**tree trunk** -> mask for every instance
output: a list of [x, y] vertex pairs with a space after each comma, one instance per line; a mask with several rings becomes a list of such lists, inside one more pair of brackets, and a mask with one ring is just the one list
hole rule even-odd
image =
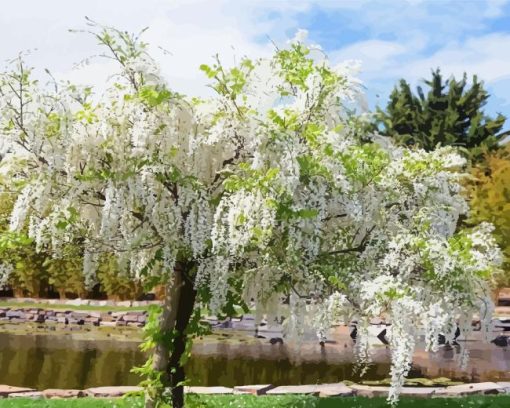
[[[180, 408], [184, 406], [183, 386], [179, 384], [185, 379], [184, 370], [179, 361], [185, 350], [187, 336], [185, 332], [193, 311], [196, 295], [193, 283], [186, 279], [186, 275], [191, 269], [189, 264], [178, 263], [175, 268], [173, 281], [168, 284], [163, 301], [163, 306], [159, 326], [161, 333], [169, 332], [175, 329], [177, 334], [173, 341], [172, 348], [168, 343], [160, 342], [155, 348], [153, 354], [153, 370], [161, 373], [161, 382], [164, 388], [171, 388], [173, 408]], [[153, 396], [147, 395], [145, 408], [155, 408], [162, 396], [163, 388]]]
[[59, 299], [61, 300], [65, 300], [66, 298], [66, 290], [67, 289], [59, 287], [61, 288], [58, 288]]
[[498, 306], [500, 295], [502, 290], [503, 289], [498, 286], [498, 287], [494, 289], [492, 293], [493, 301], [495, 306]]
[[15, 298], [21, 298], [25, 296], [25, 294], [23, 288], [19, 287], [14, 287], [13, 290], [13, 294]]
[[196, 291], [193, 282], [185, 278], [182, 282], [180, 297], [179, 298], [178, 311], [175, 328], [176, 328], [177, 334], [173, 342], [173, 349], [167, 369], [167, 374], [170, 381], [170, 386], [172, 390], [172, 404], [173, 408], [182, 408], [184, 405], [184, 387], [182, 383], [185, 379], [185, 373], [184, 368], [181, 364], [181, 358], [185, 351], [187, 340], [187, 335], [186, 330], [192, 316], [196, 297]]

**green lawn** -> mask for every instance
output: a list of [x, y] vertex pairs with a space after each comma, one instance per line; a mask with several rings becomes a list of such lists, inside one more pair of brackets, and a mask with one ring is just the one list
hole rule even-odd
[[0, 301], [0, 308], [9, 308], [14, 309], [29, 308], [35, 308], [55, 310], [62, 310], [85, 311], [141, 311], [148, 310], [148, 306], [129, 307], [125, 306], [98, 306], [84, 305], [76, 306], [78, 305], [55, 304], [42, 303], [22, 302], [20, 303], [18, 302]]
[[[221, 408], [225, 407], [234, 408], [305, 408], [385, 408], [389, 407], [384, 398], [329, 398], [321, 399], [313, 397], [299, 396], [264, 396], [260, 397], [248, 396], [187, 396], [187, 408]], [[139, 408], [143, 408], [143, 403], [141, 398], [119, 399], [94, 399], [90, 398], [59, 400], [35, 400], [18, 398], [20, 399], [8, 399], [0, 400], [0, 408]], [[510, 407], [510, 396], [484, 396], [482, 397], [450, 398], [416, 399], [403, 398], [398, 405], [399, 408], [504, 408]]]

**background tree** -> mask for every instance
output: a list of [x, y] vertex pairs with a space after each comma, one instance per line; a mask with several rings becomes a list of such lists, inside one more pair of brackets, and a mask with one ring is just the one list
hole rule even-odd
[[[490, 320], [491, 300], [487, 282], [499, 258], [489, 224], [456, 233], [457, 218], [468, 209], [459, 189], [460, 169], [466, 162], [450, 148], [409, 151], [377, 139], [361, 133], [367, 118], [353, 116], [343, 108], [359, 91], [348, 67], [332, 67], [321, 51], [315, 53], [296, 38], [288, 48], [276, 50], [272, 58], [253, 61], [245, 59], [229, 70], [219, 63], [201, 66], [217, 95], [209, 100], [190, 98], [171, 92], [140, 38], [111, 28], [92, 33], [120, 65], [120, 75], [94, 103], [88, 90], [61, 83], [48, 90], [33, 79], [22, 60], [0, 77], [0, 115], [4, 138], [12, 145], [12, 153], [2, 161], [13, 170], [12, 182], [20, 191], [9, 222], [12, 232], [28, 226], [35, 243], [57, 251], [78, 237], [84, 241], [84, 272], [86, 280], [94, 281], [101, 254], [112, 252], [130, 277], [168, 286], [159, 318], [146, 324], [147, 346], [154, 354], [143, 370], [148, 376], [146, 406], [153, 407], [170, 392], [173, 407], [183, 406], [184, 363], [190, 351], [189, 339], [201, 331], [199, 303], [206, 303], [214, 314], [226, 315], [255, 298], [258, 317], [286, 314], [285, 332], [300, 335], [308, 324], [322, 336], [335, 320], [358, 321], [358, 360], [368, 362], [368, 325], [371, 318], [385, 313], [392, 323], [389, 329], [392, 354], [392, 399], [396, 398], [410, 367], [419, 327], [425, 329], [427, 345], [435, 351], [439, 332], [452, 340], [458, 323], [463, 333], [470, 333], [473, 313], [479, 313], [485, 331]], [[280, 310], [282, 296], [291, 299], [287, 309]]]
[[60, 299], [65, 299], [70, 295], [75, 295], [81, 298], [87, 298], [87, 292], [83, 276], [83, 259], [82, 255], [83, 249], [76, 241], [63, 246], [59, 252], [56, 258], [54, 254], [46, 252], [42, 254], [45, 255], [43, 266], [47, 271], [49, 283], [56, 292], [58, 292]]
[[[4, 191], [0, 196], [0, 263], [4, 265], [5, 272], [0, 283], [0, 289], [12, 289], [15, 296], [45, 297], [56, 291], [60, 298], [77, 297], [85, 298], [90, 294], [85, 285], [83, 273], [83, 244], [77, 240], [62, 245], [59, 251], [49, 251], [45, 248], [37, 248], [34, 239], [28, 237], [28, 231], [26, 227], [21, 232], [9, 232], [9, 221], [15, 200], [15, 194]], [[104, 293], [111, 299], [118, 300], [135, 299], [143, 295], [143, 282], [123, 273], [118, 266], [116, 257], [111, 254], [103, 254], [98, 264], [96, 280], [100, 285], [100, 291]]]
[[118, 300], [122, 300], [137, 299], [143, 294], [144, 286], [142, 279], [133, 279], [133, 276], [126, 272], [126, 268], [119, 266], [117, 257], [111, 253], [101, 254], [98, 264], [96, 275], [101, 288], [107, 294], [109, 299]]
[[504, 262], [502, 266], [503, 273], [495, 276], [497, 286], [500, 287], [510, 285], [510, 145], [507, 144], [498, 151], [490, 154], [486, 156], [484, 161], [477, 166], [473, 168], [472, 173], [474, 177], [469, 190], [471, 211], [469, 220], [473, 225], [483, 221], [492, 223], [495, 227], [494, 235], [504, 255]]
[[3, 289], [11, 287], [15, 295], [21, 297], [25, 296], [38, 297], [45, 294], [48, 284], [48, 272], [44, 266], [44, 263], [46, 258], [45, 254], [37, 253], [33, 244], [33, 240], [27, 236], [26, 230], [17, 232], [9, 232], [9, 216], [12, 211], [14, 202], [13, 195], [3, 192], [0, 196], [0, 262], [3, 266], [4, 274], [2, 279], [0, 279], [0, 287]]
[[408, 82], [402, 79], [392, 92], [388, 104], [384, 110], [378, 108], [376, 116], [376, 125], [382, 134], [393, 138], [397, 143], [408, 146], [418, 146], [430, 152], [438, 146], [456, 146], [460, 148], [472, 159], [476, 160], [481, 159], [484, 154], [497, 148], [499, 143], [509, 132], [501, 132], [505, 122], [505, 117], [499, 113], [496, 118], [492, 118], [484, 113], [483, 108], [487, 102], [489, 95], [480, 81], [474, 76], [470, 85], [468, 86], [466, 73], [460, 81], [452, 77], [445, 81], [438, 69], [432, 72], [432, 79], [423, 81], [429, 90], [426, 94], [421, 86], [417, 87], [416, 93], [413, 92]]

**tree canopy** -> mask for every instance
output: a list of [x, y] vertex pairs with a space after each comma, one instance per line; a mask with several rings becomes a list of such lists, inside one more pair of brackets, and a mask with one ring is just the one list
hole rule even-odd
[[[229, 314], [233, 304], [243, 304], [255, 298], [258, 320], [263, 313], [285, 315], [286, 333], [299, 335], [309, 325], [323, 337], [333, 321], [358, 322], [357, 354], [360, 362], [369, 362], [367, 335], [370, 318], [385, 315], [391, 322], [389, 333], [392, 356], [392, 400], [396, 399], [410, 366], [419, 328], [425, 330], [427, 346], [437, 350], [439, 333], [452, 340], [458, 323], [463, 333], [470, 333], [472, 315], [479, 312], [485, 332], [490, 321], [491, 303], [487, 281], [500, 258], [488, 224], [456, 233], [457, 218], [468, 210], [459, 185], [465, 160], [449, 146], [430, 152], [397, 147], [388, 139], [366, 134], [367, 118], [355, 116], [343, 107], [354, 100], [361, 90], [348, 65], [332, 66], [322, 52], [308, 47], [299, 38], [267, 59], [243, 60], [231, 69], [218, 62], [201, 66], [217, 95], [209, 99], [190, 98], [171, 91], [140, 38], [111, 28], [93, 34], [119, 64], [119, 76], [95, 99], [90, 89], [62, 83], [42, 87], [22, 61], [0, 76], [0, 115], [2, 135], [12, 147], [1, 163], [18, 194], [9, 225], [13, 232], [25, 227], [38, 246], [49, 248], [58, 256], [63, 246], [79, 236], [84, 246], [84, 272], [87, 282], [94, 282], [100, 254], [113, 252], [124, 274], [153, 283], [166, 283], [167, 294], [159, 320], [148, 325], [148, 346], [154, 350], [149, 373], [147, 406], [166, 396], [164, 387], [171, 387], [174, 406], [182, 406], [183, 356], [187, 356], [187, 339], [197, 332], [202, 302], [214, 313]], [[282, 311], [282, 296], [290, 298], [289, 308]]]
[[506, 118], [500, 114], [493, 118], [484, 113], [483, 109], [490, 95], [475, 75], [469, 86], [466, 73], [460, 81], [452, 77], [447, 80], [444, 79], [439, 69], [432, 72], [432, 78], [424, 82], [428, 89], [427, 93], [418, 85], [415, 94], [406, 80], [402, 79], [392, 92], [388, 104], [384, 110], [380, 108], [377, 110], [376, 121], [379, 130], [382, 134], [392, 137], [397, 143], [409, 146], [418, 146], [430, 152], [438, 146], [456, 146], [463, 149], [468, 156], [475, 160], [480, 159], [484, 153], [496, 149], [500, 140], [510, 133], [502, 131]]
[[510, 272], [510, 145], [506, 145], [502, 149], [487, 156], [484, 161], [480, 165], [473, 168], [472, 173], [474, 177], [473, 183], [470, 186], [470, 205], [471, 203], [470, 221], [473, 225], [482, 222], [491, 222], [495, 227], [494, 235], [503, 253], [504, 257], [503, 268], [504, 273], [496, 276], [497, 283], [501, 286], [510, 284], [509, 274]]

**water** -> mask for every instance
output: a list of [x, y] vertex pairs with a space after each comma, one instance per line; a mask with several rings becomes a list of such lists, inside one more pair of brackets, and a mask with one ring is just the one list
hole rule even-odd
[[137, 348], [137, 344], [132, 342], [126, 342], [82, 340], [73, 340], [67, 336], [51, 335], [24, 335], [0, 333], [0, 384], [31, 387], [38, 389], [57, 388], [83, 389], [90, 386], [107, 385], [135, 385], [138, 381], [138, 377], [130, 372], [131, 367], [144, 361], [144, 356]]
[[[194, 385], [219, 385], [228, 386], [271, 383], [276, 385], [291, 384], [304, 384], [350, 380], [359, 381], [360, 377], [353, 372], [353, 344], [348, 336], [338, 335], [336, 340], [322, 348], [315, 342], [304, 343], [300, 348], [292, 345], [270, 345], [266, 339], [258, 340], [246, 334], [236, 337], [229, 334], [219, 334], [197, 342], [193, 350], [193, 355], [186, 368], [189, 377]], [[76, 337], [72, 333], [44, 334], [17, 334], [0, 332], [0, 384], [32, 387], [37, 389], [56, 388], [73, 388], [82, 389], [93, 386], [114, 385], [136, 385], [140, 379], [130, 371], [131, 367], [142, 364], [145, 360], [144, 354], [138, 350], [139, 339], [125, 338], [121, 341], [112, 339], [94, 340]], [[510, 380], [510, 355], [506, 348], [498, 348], [494, 345], [471, 342], [466, 344], [471, 351], [471, 359], [467, 369], [460, 370], [455, 361], [458, 355], [458, 349], [446, 348], [435, 354], [418, 351], [415, 356], [415, 362], [411, 376], [418, 377], [435, 377], [442, 376], [467, 381]], [[365, 379], [382, 379], [388, 377], [389, 367], [389, 349], [377, 346], [373, 351], [374, 365], [370, 367]]]
[[[32, 387], [37, 389], [56, 388], [72, 388], [83, 389], [88, 387], [106, 385], [136, 385], [140, 378], [130, 372], [131, 367], [142, 364], [145, 360], [144, 354], [138, 350], [138, 342], [107, 340], [77, 340], [65, 335], [25, 335], [0, 333], [0, 384]], [[300, 364], [292, 360], [285, 347], [266, 345], [235, 346], [223, 345], [213, 346], [209, 344], [204, 346], [197, 345], [196, 352], [187, 365], [186, 370], [194, 384], [231, 386], [257, 383], [294, 384], [338, 381], [339, 378], [355, 378], [352, 365], [347, 363], [329, 365], [326, 359], [315, 361], [305, 361]], [[384, 378], [389, 370], [386, 364], [373, 367], [370, 371], [370, 378]], [[208, 349], [211, 353], [201, 354]]]

